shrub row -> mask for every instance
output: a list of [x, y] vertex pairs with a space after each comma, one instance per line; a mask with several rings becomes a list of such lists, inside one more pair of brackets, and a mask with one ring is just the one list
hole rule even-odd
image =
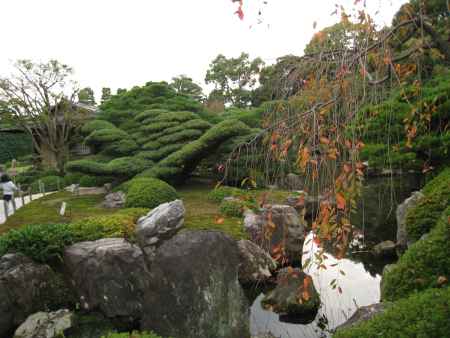
[[69, 224], [56, 224], [26, 225], [18, 229], [14, 229], [9, 231], [0, 237], [0, 256], [10, 252], [19, 252], [30, 257], [35, 261], [43, 263], [53, 261], [61, 258], [65, 247], [74, 243], [84, 241], [90, 241], [110, 237], [121, 237], [132, 238], [133, 236], [135, 223], [140, 216], [146, 213], [149, 209], [125, 209], [108, 216], [92, 217]]

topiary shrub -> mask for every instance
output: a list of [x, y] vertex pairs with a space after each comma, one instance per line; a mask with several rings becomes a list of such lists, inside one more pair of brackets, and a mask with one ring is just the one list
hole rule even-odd
[[139, 207], [146, 208], [154, 208], [163, 203], [172, 201], [178, 198], [178, 194], [174, 188], [165, 182], [158, 179], [150, 178], [145, 178], [141, 179], [132, 180], [132, 181], [128, 189], [126, 200], [126, 207], [133, 208]]
[[96, 217], [92, 217], [69, 224], [58, 224], [26, 225], [18, 229], [14, 229], [9, 231], [0, 237], [0, 256], [10, 252], [19, 252], [38, 262], [46, 263], [61, 258], [65, 247], [74, 243], [84, 241], [91, 241], [103, 238], [112, 237], [120, 237], [133, 238], [135, 224], [138, 218], [148, 212], [148, 209], [136, 208], [134, 209], [124, 209], [112, 215]]
[[9, 231], [0, 237], [0, 256], [10, 252], [19, 252], [29, 257], [38, 262], [44, 263], [62, 257], [64, 248], [74, 242], [74, 238], [68, 224], [48, 224], [46, 225], [26, 225], [18, 229], [14, 229]]
[[57, 176], [46, 176], [34, 181], [31, 185], [31, 189], [33, 193], [39, 193], [40, 191], [39, 182], [41, 182], [43, 189], [47, 192], [57, 191], [64, 188], [65, 187], [65, 183], [64, 178]]
[[111, 183], [114, 179], [110, 177], [100, 176], [93, 176], [83, 175], [79, 181], [80, 186], [83, 187], [100, 187], [107, 183]]
[[409, 297], [396, 302], [384, 312], [367, 321], [365, 321], [358, 325], [338, 332], [333, 335], [334, 338], [362, 338], [385, 337], [448, 337], [450, 330], [450, 287], [442, 289], [431, 289], [421, 293], [415, 294]]
[[424, 198], [419, 201], [415, 208], [408, 211], [405, 223], [408, 234], [413, 240], [418, 240], [423, 235], [429, 232], [432, 227], [434, 226], [444, 210], [448, 206], [450, 199], [450, 168], [446, 168], [441, 173], [426, 184], [423, 190]]
[[81, 179], [84, 176], [80, 173], [69, 173], [64, 176], [64, 180], [66, 185], [79, 184]]
[[82, 127], [81, 132], [86, 135], [88, 135], [97, 130], [104, 129], [112, 129], [116, 128], [113, 124], [105, 120], [93, 120], [88, 122]]
[[415, 292], [434, 287], [440, 286], [440, 277], [450, 278], [450, 207], [446, 207], [435, 227], [426, 238], [414, 243], [405, 253], [394, 267], [383, 275], [382, 291], [382, 298], [388, 300], [396, 300]]

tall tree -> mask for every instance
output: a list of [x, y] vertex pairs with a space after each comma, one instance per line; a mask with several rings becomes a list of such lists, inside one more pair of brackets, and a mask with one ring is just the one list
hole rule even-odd
[[205, 82], [214, 84], [215, 88], [215, 96], [219, 91], [224, 98], [225, 103], [230, 103], [239, 107], [247, 107], [251, 102], [253, 89], [257, 83], [259, 74], [264, 64], [261, 58], [250, 59], [249, 54], [245, 53], [241, 53], [240, 57], [234, 58], [228, 58], [223, 55], [218, 55], [211, 63], [205, 78]]
[[179, 94], [181, 94], [189, 96], [198, 100], [200, 100], [203, 96], [203, 92], [201, 87], [192, 80], [192, 78], [188, 77], [185, 75], [180, 75], [172, 78], [172, 83], [171, 81], [170, 86]]
[[68, 155], [68, 147], [70, 139], [76, 129], [83, 123], [86, 113], [76, 107], [75, 100], [78, 92], [75, 82], [71, 81], [72, 68], [55, 60], [44, 63], [34, 63], [28, 60], [18, 60], [15, 65], [15, 73], [9, 77], [0, 77], [0, 101], [4, 102], [0, 111], [1, 120], [10, 121], [24, 129], [31, 135], [34, 147], [46, 165], [57, 168], [62, 174]]
[[78, 98], [79, 102], [91, 105], [95, 105], [96, 104], [95, 100], [94, 91], [89, 87], [85, 87], [78, 92]]

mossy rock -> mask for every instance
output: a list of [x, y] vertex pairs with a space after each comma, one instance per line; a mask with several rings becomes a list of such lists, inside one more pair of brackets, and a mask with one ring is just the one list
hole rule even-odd
[[385, 337], [449, 337], [450, 327], [450, 287], [442, 289], [430, 289], [426, 291], [414, 294], [407, 298], [398, 301], [394, 303], [382, 313], [377, 315], [369, 320], [353, 327], [339, 331], [332, 336], [335, 338], [362, 338]]
[[161, 180], [153, 178], [140, 178], [132, 181], [128, 189], [126, 200], [126, 207], [131, 208], [147, 208], [152, 209], [164, 203], [178, 199], [178, 195], [175, 189], [167, 183]]
[[442, 283], [442, 278], [450, 280], [450, 226], [449, 222], [450, 218], [450, 207], [446, 208], [437, 224], [426, 238], [420, 240], [412, 245], [399, 260], [397, 264], [387, 271], [383, 276], [382, 290], [381, 291], [383, 300], [396, 300], [407, 296], [413, 293], [424, 290], [428, 288], [439, 287]]
[[430, 231], [445, 209], [449, 205], [450, 197], [450, 168], [446, 168], [437, 176], [427, 183], [423, 190], [424, 196], [417, 204], [415, 207], [408, 211], [405, 223], [408, 236], [413, 240], [418, 240], [422, 236]]
[[319, 295], [313, 284], [312, 278], [299, 269], [289, 269], [289, 268], [279, 272], [277, 280], [277, 287], [266, 295], [261, 302], [262, 306], [279, 314], [295, 317], [298, 321], [306, 324], [312, 322], [316, 316], [321, 303]]

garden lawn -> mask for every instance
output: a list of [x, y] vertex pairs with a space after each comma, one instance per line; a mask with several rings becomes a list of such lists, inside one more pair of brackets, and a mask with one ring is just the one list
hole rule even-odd
[[[104, 195], [90, 195], [78, 196], [74, 195], [69, 192], [57, 192], [33, 201], [21, 208], [17, 210], [15, 214], [9, 217], [5, 223], [0, 225], [0, 235], [11, 229], [18, 228], [27, 224], [55, 224], [70, 223], [74, 221], [93, 216], [109, 215], [115, 212], [111, 210], [101, 207], [101, 203], [104, 199]], [[65, 217], [59, 214], [62, 202], [67, 202]]]

